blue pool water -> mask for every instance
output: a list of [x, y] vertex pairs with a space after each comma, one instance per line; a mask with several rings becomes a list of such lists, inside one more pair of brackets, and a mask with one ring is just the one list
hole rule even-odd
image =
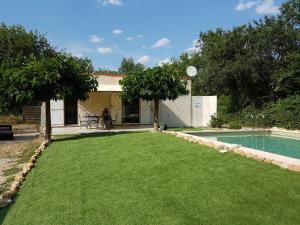
[[227, 135], [223, 134], [215, 135], [217, 134], [205, 135], [198, 133], [193, 133], [193, 135], [201, 136], [223, 142], [242, 145], [242, 146], [264, 151], [277, 154], [294, 158], [300, 159], [300, 139], [287, 138], [267, 135], [260, 134], [256, 135], [246, 134], [239, 134], [235, 135], [231, 134]]

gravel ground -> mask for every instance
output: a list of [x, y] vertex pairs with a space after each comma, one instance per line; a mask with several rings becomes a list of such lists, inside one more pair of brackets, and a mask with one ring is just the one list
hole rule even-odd
[[18, 174], [10, 174], [9, 176], [5, 176], [4, 173], [7, 170], [13, 168], [20, 168], [21, 171], [25, 160], [27, 160], [27, 157], [31, 157], [32, 148], [36, 148], [41, 143], [41, 139], [38, 137], [38, 133], [25, 133], [21, 134], [14, 134], [14, 140], [4, 141], [0, 141], [0, 190], [4, 190], [4, 186], [9, 186], [6, 181], [9, 178]]

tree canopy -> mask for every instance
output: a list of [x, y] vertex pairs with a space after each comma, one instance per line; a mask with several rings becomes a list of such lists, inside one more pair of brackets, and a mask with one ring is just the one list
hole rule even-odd
[[50, 100], [55, 100], [69, 98], [84, 100], [88, 97], [87, 93], [96, 89], [98, 84], [96, 78], [92, 76], [93, 71], [93, 67], [90, 60], [86, 59], [80, 59], [69, 55], [65, 53], [56, 51], [48, 42], [44, 36], [36, 32], [26, 32], [24, 28], [17, 26], [8, 27], [2, 24], [0, 27], [0, 45], [4, 47], [6, 45], [6, 52], [1, 53], [0, 66], [0, 110], [4, 112], [9, 112], [14, 111], [22, 106], [31, 102], [46, 102], [46, 130], [47, 138], [50, 139], [51, 135], [50, 104]]
[[189, 65], [193, 65], [197, 67], [199, 72], [197, 76], [193, 78], [193, 95], [224, 95], [229, 97], [230, 111], [236, 112], [248, 106], [253, 106], [257, 108], [262, 108], [265, 104], [285, 98], [291, 95], [300, 95], [300, 0], [289, 0], [282, 5], [280, 9], [280, 14], [276, 16], [267, 16], [257, 21], [247, 24], [235, 27], [229, 30], [219, 29], [200, 33], [198, 43], [201, 43], [201, 52], [189, 56], [185, 53], [175, 62], [185, 68]]
[[143, 64], [139, 63], [135, 63], [133, 58], [129, 57], [131, 58], [123, 58], [121, 62], [120, 66], [118, 70], [119, 73], [124, 74], [131, 74], [132, 72], [141, 70], [145, 69], [145, 66]]
[[120, 82], [122, 86], [123, 91], [121, 95], [122, 99], [129, 102], [140, 99], [148, 101], [154, 101], [155, 105], [155, 122], [158, 123], [159, 119], [159, 100], [174, 100], [182, 95], [186, 95], [190, 92], [186, 88], [187, 82], [181, 79], [182, 75], [179, 70], [176, 69], [172, 66], [166, 65], [150, 68], [143, 70], [139, 70], [133, 71], [127, 76], [123, 78]]

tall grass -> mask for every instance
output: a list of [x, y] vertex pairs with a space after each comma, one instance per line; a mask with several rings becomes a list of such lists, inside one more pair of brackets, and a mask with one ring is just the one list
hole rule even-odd
[[0, 115], [0, 124], [12, 124], [10, 125], [22, 124], [23, 122], [22, 115]]

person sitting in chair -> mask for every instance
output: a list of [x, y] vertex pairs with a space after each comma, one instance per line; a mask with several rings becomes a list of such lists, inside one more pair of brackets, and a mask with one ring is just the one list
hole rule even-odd
[[108, 108], [104, 108], [103, 113], [102, 111], [102, 116], [105, 128], [109, 130], [111, 129], [112, 125], [112, 120], [110, 112], [109, 113]]

